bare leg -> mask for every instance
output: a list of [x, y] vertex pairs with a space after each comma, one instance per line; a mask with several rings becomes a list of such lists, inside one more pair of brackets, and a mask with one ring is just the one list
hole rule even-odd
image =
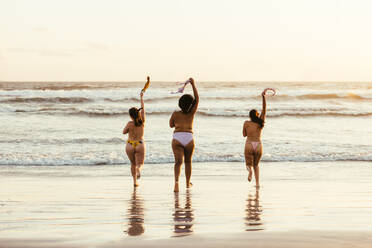
[[255, 166], [253, 167], [254, 169], [254, 173], [255, 177], [256, 187], [260, 187], [259, 178], [259, 166]]
[[183, 147], [177, 140], [173, 139], [172, 142], [172, 148], [174, 155], [175, 160], [174, 171], [175, 181], [174, 192], [179, 192], [179, 177], [181, 172], [181, 168], [183, 161], [184, 153], [184, 149]]
[[139, 185], [137, 181], [137, 170], [135, 165], [131, 165], [131, 171], [133, 179], [134, 187], [138, 187]]
[[145, 145], [143, 144], [139, 144], [135, 149], [135, 157], [137, 174], [137, 178], [139, 179], [141, 175], [142, 174], [140, 174], [144, 164], [145, 150]]
[[260, 144], [259, 147], [258, 146], [254, 155], [254, 170], [256, 185], [256, 187], [260, 187], [259, 176], [259, 164], [262, 154], [262, 144]]
[[246, 167], [249, 173], [248, 176], [248, 181], [250, 182], [252, 179], [253, 168], [254, 162], [253, 149], [250, 143], [246, 143], [245, 148], [245, 152], [244, 150], [245, 157]]
[[249, 183], [252, 179], [252, 177], [253, 171], [252, 173], [253, 169], [252, 171], [252, 166], [248, 166], [248, 172], [249, 170], [248, 179]]
[[131, 144], [127, 144], [126, 147], [126, 153], [131, 163], [131, 173], [133, 178], [133, 182], [135, 187], [139, 186], [139, 184], [137, 182], [137, 173], [136, 168], [135, 155], [135, 151]]
[[186, 183], [186, 187], [188, 188], [192, 186], [192, 183], [190, 182], [191, 178], [192, 170], [192, 157], [194, 150], [195, 145], [193, 139], [189, 144], [187, 144], [184, 150], [185, 162], [185, 167]]

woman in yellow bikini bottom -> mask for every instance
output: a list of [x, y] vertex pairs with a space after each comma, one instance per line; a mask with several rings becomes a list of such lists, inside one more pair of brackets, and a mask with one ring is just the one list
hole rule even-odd
[[131, 172], [133, 179], [134, 187], [139, 186], [137, 179], [139, 179], [142, 168], [144, 163], [145, 151], [145, 147], [143, 139], [144, 133], [145, 118], [145, 114], [143, 96], [143, 91], [140, 95], [141, 99], [141, 107], [142, 108], [138, 109], [134, 107], [129, 110], [129, 114], [131, 119], [127, 124], [123, 131], [123, 134], [128, 134], [128, 138], [126, 144], [126, 153], [131, 164]]
[[142, 140], [137, 141], [133, 140], [129, 140], [128, 138], [127, 143], [129, 144], [134, 148], [135, 148], [139, 145], [144, 143], [143, 142]]

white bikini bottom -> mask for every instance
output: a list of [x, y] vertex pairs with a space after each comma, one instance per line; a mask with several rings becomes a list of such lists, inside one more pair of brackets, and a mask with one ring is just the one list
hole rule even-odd
[[193, 134], [189, 132], [175, 132], [173, 135], [173, 139], [174, 139], [181, 143], [184, 147], [188, 144], [193, 140]]
[[256, 151], [257, 147], [262, 144], [260, 143], [262, 142], [260, 142], [246, 141], [249, 142], [250, 142], [254, 151]]

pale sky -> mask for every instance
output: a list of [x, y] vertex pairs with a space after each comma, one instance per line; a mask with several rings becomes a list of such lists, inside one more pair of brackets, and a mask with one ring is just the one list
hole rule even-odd
[[181, 80], [191, 76], [204, 81], [372, 81], [372, 1], [364, 0], [148, 0], [0, 0], [0, 81], [143, 81], [148, 74], [156, 81], [166, 81]]

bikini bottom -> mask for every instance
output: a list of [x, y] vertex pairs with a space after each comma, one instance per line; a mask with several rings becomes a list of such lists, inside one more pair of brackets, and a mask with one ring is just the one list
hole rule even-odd
[[133, 148], [135, 148], [139, 145], [144, 143], [143, 142], [142, 140], [137, 141], [133, 140], [129, 140], [128, 138], [127, 142], [128, 144], [132, 145]]
[[189, 132], [175, 132], [173, 135], [173, 139], [174, 139], [181, 143], [183, 147], [184, 147], [190, 143], [193, 139], [193, 134]]

